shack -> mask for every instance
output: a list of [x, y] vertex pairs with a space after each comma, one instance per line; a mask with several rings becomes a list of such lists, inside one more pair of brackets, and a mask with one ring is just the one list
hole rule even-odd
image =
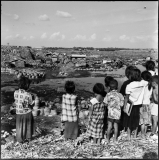
[[25, 67], [26, 65], [26, 64], [25, 60], [21, 59], [15, 59], [11, 61], [10, 62], [10, 63], [15, 65], [17, 67]]

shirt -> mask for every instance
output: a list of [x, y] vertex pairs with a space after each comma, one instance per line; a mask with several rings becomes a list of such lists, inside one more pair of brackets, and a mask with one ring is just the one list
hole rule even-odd
[[20, 90], [16, 90], [14, 93], [14, 96], [16, 108], [16, 114], [25, 114], [30, 112], [31, 110], [29, 107], [29, 105], [32, 105], [34, 101], [32, 99], [32, 95], [24, 90], [22, 89], [18, 89]]
[[152, 93], [152, 87], [149, 91], [148, 86], [149, 85], [147, 85], [144, 90], [143, 103], [144, 104], [150, 104], [150, 100]]
[[77, 107], [77, 96], [72, 94], [64, 94], [62, 97], [62, 112], [61, 119], [62, 121], [75, 122], [77, 121], [77, 116], [78, 112]]
[[156, 71], [148, 70], [151, 74], [153, 77], [156, 73], [154, 72]]
[[119, 120], [121, 115], [121, 108], [124, 104], [124, 98], [122, 94], [117, 92], [117, 90], [113, 90], [109, 92], [104, 99], [104, 104], [105, 102], [108, 106], [108, 118]]
[[126, 94], [127, 94], [131, 95], [129, 97], [130, 100], [134, 102], [134, 105], [138, 105], [142, 104], [143, 100], [144, 93], [144, 89], [148, 84], [148, 82], [144, 80], [140, 80], [142, 81], [134, 81], [127, 85], [126, 90]]

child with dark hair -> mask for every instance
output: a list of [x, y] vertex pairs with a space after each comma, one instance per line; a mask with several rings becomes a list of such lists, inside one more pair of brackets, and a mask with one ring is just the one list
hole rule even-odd
[[148, 151], [150, 152], [145, 152], [143, 156], [143, 159], [152, 159], [150, 160], [158, 159], [158, 154], [156, 152]]
[[152, 105], [151, 103], [152, 107], [151, 109], [152, 121], [152, 133], [150, 135], [151, 138], [155, 138], [157, 137], [158, 139], [158, 136], [155, 135], [157, 127], [158, 119], [158, 75], [154, 75], [156, 76], [152, 76], [152, 85], [153, 89], [152, 94]]
[[113, 125], [114, 127], [114, 142], [118, 141], [117, 140], [118, 132], [118, 125], [120, 121], [121, 113], [121, 107], [123, 106], [124, 102], [124, 98], [122, 94], [120, 92], [119, 94], [117, 90], [118, 88], [118, 84], [117, 80], [114, 79], [110, 81], [109, 85], [110, 89], [105, 98], [104, 101], [107, 105], [108, 109], [108, 119], [107, 117], [108, 122], [107, 137], [108, 143], [110, 140], [110, 134], [112, 127]]
[[146, 65], [146, 70], [150, 72], [153, 77], [155, 74], [155, 62], [151, 60], [149, 60], [148, 62], [147, 60], [145, 67]]
[[33, 133], [34, 135], [34, 121], [31, 109], [34, 103], [33, 98], [34, 98], [32, 94], [27, 91], [30, 85], [30, 83], [29, 79], [25, 77], [21, 77], [18, 83], [19, 89], [14, 92], [14, 96], [15, 102], [14, 102], [16, 106], [16, 138], [18, 142], [22, 143], [26, 140], [29, 140], [29, 142], [32, 138]]
[[103, 138], [103, 125], [105, 109], [105, 103], [103, 101], [106, 94], [105, 90], [104, 89], [104, 85], [100, 83], [96, 83], [93, 88], [93, 92], [95, 93], [95, 98], [92, 98], [90, 101], [91, 105], [89, 111], [89, 121], [87, 131], [87, 135], [91, 138], [93, 138], [93, 142], [98, 144], [100, 143], [102, 138]]
[[147, 126], [150, 126], [151, 124], [151, 113], [150, 104], [150, 100], [152, 93], [152, 87], [151, 82], [152, 78], [151, 73], [147, 71], [143, 71], [141, 74], [141, 76], [143, 80], [148, 82], [148, 84], [145, 88], [144, 91], [144, 95], [143, 99], [142, 106], [140, 109], [140, 120], [139, 124], [141, 125], [141, 137], [145, 139], [146, 138]]
[[133, 102], [133, 106], [131, 111], [130, 116], [125, 117], [124, 121], [126, 121], [127, 122], [125, 127], [127, 127], [128, 139], [129, 140], [131, 140], [131, 133], [134, 129], [134, 138], [138, 137], [137, 136], [137, 133], [139, 124], [140, 114], [139, 116], [140, 110], [140, 106], [141, 108], [144, 94], [144, 89], [147, 84], [148, 86], [148, 82], [143, 80], [141, 80], [141, 71], [138, 69], [133, 69], [130, 76], [130, 80], [133, 81], [127, 85], [126, 90], [126, 95], [124, 101], [124, 112], [126, 112], [125, 109], [127, 105], [128, 100], [132, 101]]
[[[126, 91], [125, 93], [126, 87], [132, 80], [131, 81], [131, 77], [132, 73], [131, 75], [132, 70], [136, 68], [136, 66], [129, 65], [131, 66], [127, 66], [127, 68], [125, 70], [125, 75], [127, 79], [128, 80], [124, 81], [121, 87], [120, 92], [125, 98], [126, 95]], [[127, 119], [127, 115], [128, 116], [122, 109], [121, 114], [121, 121], [120, 125], [121, 123], [120, 127], [119, 131], [120, 130], [124, 129], [126, 132], [127, 127], [126, 129], [127, 123], [128, 122], [124, 119]]]
[[109, 85], [110, 81], [114, 79], [114, 78], [110, 76], [106, 76], [104, 82], [105, 82], [106, 92], [109, 92], [106, 90], [109, 90]]
[[[110, 81], [114, 79], [114, 78], [110, 76], [106, 76], [104, 80], [105, 84], [105, 89], [107, 94], [108, 93], [110, 88], [109, 85]], [[105, 136], [105, 132], [107, 129], [107, 125], [108, 127], [107, 122], [108, 110], [106, 107], [105, 111], [104, 120], [103, 133]]]
[[77, 95], [74, 94], [75, 89], [75, 85], [73, 81], [66, 81], [65, 86], [66, 94], [63, 94], [62, 99], [62, 112], [61, 121], [64, 122], [64, 136], [66, 140], [71, 139], [75, 140], [77, 138], [78, 134], [78, 117], [79, 113], [78, 106], [78, 99]]

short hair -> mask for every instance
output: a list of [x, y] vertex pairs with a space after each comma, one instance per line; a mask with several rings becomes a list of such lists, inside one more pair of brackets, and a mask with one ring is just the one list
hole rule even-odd
[[145, 152], [143, 156], [143, 159], [158, 159], [158, 156], [156, 152], [155, 152], [149, 151], [151, 152]]
[[145, 67], [146, 65], [146, 70], [150, 70], [154, 71], [155, 69], [155, 62], [150, 60], [148, 62], [147, 60]]
[[158, 85], [158, 75], [154, 75], [153, 77], [152, 75], [152, 82], [156, 82]]
[[127, 66], [127, 68], [125, 70], [125, 75], [128, 79], [131, 74], [131, 71], [136, 68], [138, 67], [131, 65]]
[[150, 72], [148, 71], [144, 71], [141, 73], [141, 77], [146, 81], [150, 82], [152, 80], [152, 76]]
[[137, 68], [135, 70], [134, 68], [131, 72], [130, 79], [132, 81], [141, 81], [141, 71]]
[[29, 88], [31, 81], [26, 77], [23, 76], [19, 78], [21, 79], [18, 80], [18, 87], [21, 89], [27, 90]]
[[93, 92], [97, 94], [99, 94], [104, 97], [106, 96], [106, 94], [104, 86], [102, 83], [96, 83], [93, 88]]
[[67, 93], [72, 94], [75, 90], [75, 85], [73, 81], [66, 81], [65, 85], [65, 89]]
[[105, 85], [106, 87], [109, 86], [110, 81], [114, 79], [114, 78], [110, 76], [106, 76], [105, 79]]
[[152, 83], [152, 76], [150, 72], [148, 71], [143, 71], [141, 74], [141, 78], [144, 78], [142, 79], [149, 82], [148, 87], [149, 91], [151, 89], [152, 85], [151, 81]]
[[111, 80], [109, 84], [110, 90], [117, 90], [118, 88], [118, 81], [116, 79], [112, 79], [114, 80]]

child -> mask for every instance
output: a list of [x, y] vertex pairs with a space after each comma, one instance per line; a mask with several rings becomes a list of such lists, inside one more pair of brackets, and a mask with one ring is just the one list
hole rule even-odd
[[148, 82], [148, 85], [145, 87], [143, 100], [142, 105], [142, 107], [140, 109], [140, 122], [139, 122], [141, 126], [141, 137], [145, 139], [146, 138], [145, 135], [146, 137], [147, 127], [149, 125], [151, 125], [151, 115], [150, 104], [150, 100], [152, 93], [151, 81], [152, 77], [150, 72], [146, 71], [143, 71], [141, 74], [141, 76], [143, 80]]
[[131, 140], [131, 131], [135, 130], [134, 134], [134, 138], [138, 137], [137, 136], [137, 132], [139, 123], [139, 114], [140, 108], [142, 105], [143, 97], [144, 93], [144, 89], [147, 84], [148, 86], [148, 82], [143, 80], [141, 80], [141, 71], [138, 69], [133, 69], [131, 73], [130, 79], [132, 82], [127, 85], [126, 90], [126, 95], [124, 101], [124, 110], [125, 110], [127, 103], [129, 99], [134, 103], [129, 117], [128, 115], [125, 119], [126, 122], [127, 120], [127, 128], [128, 140]]
[[108, 107], [108, 119], [107, 117], [108, 123], [107, 136], [108, 144], [110, 140], [110, 134], [112, 127], [113, 124], [114, 128], [114, 142], [118, 141], [117, 140], [118, 132], [118, 125], [120, 121], [121, 111], [121, 107], [123, 106], [124, 102], [124, 98], [121, 93], [118, 93], [117, 91], [118, 87], [118, 83], [117, 80], [113, 79], [114, 80], [111, 80], [109, 84], [110, 90], [109, 94], [108, 92], [104, 100], [105, 104], [106, 103]]
[[[128, 66], [127, 67], [125, 71], [125, 75], [127, 79], [127, 80], [123, 82], [122, 87], [121, 85], [120, 93], [125, 97], [126, 94], [125, 89], [126, 91], [126, 87], [131, 81], [131, 77], [132, 73], [131, 75], [132, 70], [136, 68], [135, 66], [130, 66], [132, 65]], [[121, 121], [120, 125], [121, 123], [120, 127], [119, 131], [120, 130], [124, 129], [125, 132], [127, 128], [127, 117], [128, 119], [127, 115], [128, 116], [122, 109], [121, 114]]]
[[114, 79], [114, 78], [110, 76], [106, 76], [105, 78], [105, 82], [106, 92], [107, 94], [109, 90], [109, 85], [110, 81]]
[[19, 80], [19, 89], [14, 92], [14, 96], [16, 108], [16, 138], [18, 142], [22, 143], [26, 140], [29, 140], [29, 142], [32, 138], [33, 133], [34, 135], [34, 121], [31, 108], [34, 102], [33, 99], [32, 95], [28, 92], [27, 91], [29, 87], [30, 83], [29, 79], [25, 77], [21, 77]]
[[152, 94], [152, 103], [153, 101], [151, 110], [152, 120], [152, 133], [150, 135], [151, 138], [155, 138], [156, 137], [155, 134], [157, 128], [158, 118], [158, 76], [156, 75], [152, 77], [152, 85], [153, 89]]
[[146, 64], [146, 70], [150, 72], [153, 77], [156, 73], [155, 72], [155, 62], [151, 60], [149, 61], [147, 61]]
[[[107, 94], [108, 93], [110, 88], [109, 85], [110, 81], [114, 79], [114, 78], [110, 76], [106, 76], [104, 80], [105, 84], [105, 89]], [[104, 120], [103, 133], [105, 136], [105, 132], [107, 129], [107, 120], [108, 110], [106, 107], [105, 111]]]
[[91, 104], [89, 115], [89, 122], [87, 130], [87, 135], [92, 138], [94, 143], [98, 143], [98, 144], [100, 143], [102, 138], [103, 138], [103, 123], [104, 119], [105, 105], [103, 101], [106, 94], [104, 90], [104, 85], [100, 83], [96, 83], [93, 88], [93, 92], [95, 93], [95, 98], [93, 98], [90, 100]]
[[77, 101], [78, 103], [77, 95], [74, 94], [75, 89], [75, 85], [73, 81], [66, 81], [65, 85], [66, 95], [65, 93], [62, 97], [62, 114], [61, 121], [64, 122], [64, 136], [66, 140], [71, 139], [75, 140], [77, 138], [78, 134], [78, 116], [79, 114], [78, 105]]

